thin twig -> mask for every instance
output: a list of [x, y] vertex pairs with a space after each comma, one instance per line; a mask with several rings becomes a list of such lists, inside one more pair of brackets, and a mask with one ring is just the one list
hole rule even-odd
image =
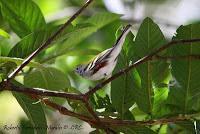
[[155, 57], [154, 55], [155, 59], [168, 60], [179, 60], [183, 59], [183, 60], [191, 58], [191, 59], [200, 60], [200, 55], [189, 55], [175, 56], [165, 56], [155, 55]]
[[59, 34], [63, 32], [63, 30], [67, 28], [71, 23], [72, 21], [78, 17], [78, 15], [80, 15], [84, 9], [86, 9], [88, 6], [93, 0], [88, 0], [75, 14], [71, 17], [70, 18], [64, 25], [60, 27], [58, 31], [54, 33], [51, 37], [46, 40], [46, 42], [37, 49], [26, 58], [21, 65], [14, 70], [8, 77], [7, 81], [9, 81], [15, 77], [18, 73], [19, 72], [39, 53], [53, 42]]
[[[174, 45], [176, 45], [182, 43], [182, 45], [189, 43], [191, 43], [200, 42], [200, 39], [198, 38], [196, 39], [180, 40], [175, 40], [168, 43], [157, 49], [153, 52], [146, 56], [140, 59], [128, 67], [124, 69], [123, 69], [117, 73], [113, 75], [113, 76], [106, 80], [105, 80], [102, 82], [98, 84], [93, 88], [86, 93], [85, 92], [85, 96], [87, 96], [87, 97], [92, 95], [93, 94], [98, 90], [99, 90], [103, 87], [110, 82], [114, 80], [120, 76], [123, 75], [128, 72], [132, 69], [139, 65], [152, 59], [153, 57], [154, 56], [166, 49]], [[190, 45], [192, 44], [187, 44]]]

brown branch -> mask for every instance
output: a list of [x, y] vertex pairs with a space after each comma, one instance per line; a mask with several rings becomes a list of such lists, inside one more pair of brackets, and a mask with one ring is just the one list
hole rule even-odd
[[86, 116], [73, 112], [62, 106], [50, 101], [45, 99], [43, 101], [41, 97], [42, 102], [54, 109], [58, 110], [61, 114], [66, 115], [73, 117], [75, 117], [79, 119], [89, 123], [90, 125], [94, 125], [95, 124], [95, 120], [94, 120], [90, 117]]
[[[17, 86], [12, 83], [8, 81], [3, 81], [5, 82], [0, 83], [0, 90], [6, 90], [18, 92], [26, 94], [30, 96], [35, 99], [40, 99], [47, 105], [48, 105], [53, 108], [58, 110], [61, 114], [72, 116], [87, 122], [91, 125], [93, 125], [98, 126], [98, 127], [103, 129], [109, 133], [109, 132], [114, 133], [114, 131], [109, 128], [108, 128], [101, 122], [99, 117], [98, 116], [92, 108], [86, 98], [84, 98], [84, 96], [80, 94], [69, 93], [63, 92], [51, 91], [39, 88], [30, 88]], [[42, 98], [42, 97], [39, 96], [45, 96], [58, 97], [66, 99], [78, 100], [82, 101], [90, 114], [94, 117], [95, 121], [93, 121], [90, 117], [86, 118], [86, 116], [75, 113], [68, 110], [64, 107], [50, 101]]]
[[167, 124], [180, 122], [190, 120], [195, 116], [191, 115], [188, 115], [186, 116], [177, 116], [169, 118], [164, 118], [155, 120], [141, 121], [137, 121], [125, 120], [109, 119], [103, 119], [100, 121], [107, 125], [109, 126], [113, 125], [114, 126], [148, 126], [162, 124]]
[[[47, 105], [52, 108], [59, 111], [61, 114], [66, 115], [77, 118], [86, 122], [95, 127], [103, 129], [108, 133], [110, 132], [114, 133], [115, 132], [111, 129], [109, 129], [113, 127], [124, 126], [148, 126], [160, 124], [164, 124], [175, 123], [190, 120], [194, 118], [199, 116], [199, 113], [195, 114], [180, 116], [173, 116], [175, 117], [157, 119], [144, 121], [140, 121], [124, 120], [108, 118], [99, 118], [101, 123], [101, 125], [99, 125], [99, 121], [96, 119], [83, 115], [73, 112], [64, 107], [41, 97], [37, 95], [36, 95], [34, 99], [39, 99]], [[8, 88], [12, 88], [8, 86], [10, 84], [5, 83], [1, 83], [0, 88], [1, 90], [5, 90]], [[30, 96], [32, 96], [31, 93], [27, 92], [22, 92], [29, 95]], [[17, 92], [19, 91], [14, 89], [11, 91], [17, 91]]]
[[[189, 120], [194, 119], [192, 118], [196, 116], [199, 114], [190, 114], [192, 115], [176, 116], [168, 118], [164, 118], [155, 120], [141, 121], [122, 120], [114, 119], [108, 119], [104, 118], [100, 119], [101, 123], [108, 127], [115, 126], [149, 126], [153, 125], [164, 124], [175, 123]], [[73, 112], [64, 107], [52, 102], [48, 100], [43, 100], [44, 103], [54, 109], [58, 110], [61, 114], [70, 116], [75, 117], [79, 119], [87, 122], [91, 125], [94, 125], [98, 123], [98, 121], [87, 116], [81, 115]]]
[[[114, 80], [122, 75], [126, 74], [128, 72], [132, 69], [141, 64], [150, 60], [159, 53], [172, 46], [175, 45], [182, 43], [182, 45], [189, 43], [191, 43], [200, 42], [200, 39], [198, 38], [196, 39], [180, 40], [175, 40], [168, 43], [157, 49], [153, 52], [146, 56], [138, 60], [134, 63], [128, 67], [124, 69], [123, 69], [108, 79], [107, 79], [102, 82], [98, 84], [93, 88], [86, 93], [85, 94], [85, 95], [87, 98], [103, 87], [110, 82]], [[192, 44], [187, 44], [190, 45]]]
[[153, 60], [154, 58], [160, 60], [158, 59], [165, 60], [179, 60], [183, 59], [183, 60], [191, 58], [191, 59], [200, 60], [200, 55], [189, 55], [175, 56], [165, 56], [156, 55], [154, 56]]
[[85, 106], [90, 114], [99, 122], [100, 122], [100, 119], [93, 109], [91, 107], [88, 101], [83, 101], [85, 104]]
[[[108, 128], [108, 126], [104, 125], [103, 121], [102, 123], [99, 117], [98, 119], [98, 115], [96, 119], [93, 119], [90, 117], [83, 115], [73, 112], [62, 106], [50, 101], [45, 99], [44, 100], [41, 98], [37, 98], [40, 99], [41, 99], [43, 103], [54, 109], [58, 110], [61, 114], [77, 118], [88, 123], [92, 126], [96, 126], [98, 128], [104, 129], [108, 134], [112, 133], [116, 134], [115, 133], [112, 129]], [[92, 112], [94, 111], [91, 108]]]
[[75, 14], [71, 17], [70, 18], [64, 25], [60, 27], [58, 31], [54, 33], [51, 37], [46, 40], [46, 42], [37, 49], [26, 58], [21, 65], [14, 70], [8, 77], [7, 81], [8, 81], [14, 78], [18, 73], [19, 72], [39, 53], [53, 42], [60, 33], [62, 33], [62, 31], [68, 27], [74, 19], [76, 19], [82, 12], [82, 10], [83, 12], [85, 8], [86, 9], [90, 3], [92, 3], [93, 0], [88, 0]]
[[58, 91], [50, 91], [45, 89], [37, 88], [36, 88], [20, 87], [13, 84], [9, 82], [10, 83], [5, 82], [1, 84], [1, 87], [4, 87], [4, 90], [7, 90], [19, 92], [29, 94], [37, 95], [42, 96], [57, 97], [66, 99], [79, 100], [83, 100], [83, 95], [79, 94], [71, 93], [62, 92]]
[[[149, 126], [153, 125], [164, 124], [175, 123], [189, 120], [194, 119], [192, 118], [198, 115], [196, 114], [190, 114], [192, 115], [176, 116], [168, 118], [164, 118], [155, 120], [141, 121], [122, 120], [114, 119], [108, 119], [104, 118], [100, 119], [101, 123], [108, 127], [115, 126]], [[61, 114], [70, 116], [75, 117], [81, 120], [88, 122], [90, 124], [94, 125], [98, 123], [98, 121], [87, 116], [81, 115], [70, 111], [64, 107], [52, 102], [48, 100], [43, 100], [45, 104], [53, 108], [54, 109], [58, 110]]]

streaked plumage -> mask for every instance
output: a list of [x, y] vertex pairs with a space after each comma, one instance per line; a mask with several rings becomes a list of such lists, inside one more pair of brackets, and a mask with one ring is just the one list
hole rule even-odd
[[121, 51], [123, 44], [125, 40], [126, 35], [129, 33], [131, 26], [132, 25], [128, 25], [123, 29], [122, 33], [119, 37], [116, 42], [113, 46], [112, 48], [107, 49], [96, 56], [95, 57], [93, 60], [86, 65], [81, 65], [76, 68], [75, 71], [77, 73], [83, 77], [92, 80], [99, 80], [110, 76], [115, 67], [117, 62], [117, 58]]

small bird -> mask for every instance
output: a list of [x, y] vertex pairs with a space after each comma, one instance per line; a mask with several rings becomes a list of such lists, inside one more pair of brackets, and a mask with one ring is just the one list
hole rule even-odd
[[77, 66], [75, 70], [74, 71], [81, 76], [87, 79], [92, 80], [94, 81], [108, 78], [112, 75], [112, 71], [113, 71], [116, 65], [118, 56], [120, 53], [125, 40], [126, 35], [128, 34], [131, 28], [131, 27], [130, 23], [123, 28], [121, 35], [118, 38], [115, 44], [111, 48], [107, 49], [104, 51], [100, 53], [96, 56], [87, 64]]

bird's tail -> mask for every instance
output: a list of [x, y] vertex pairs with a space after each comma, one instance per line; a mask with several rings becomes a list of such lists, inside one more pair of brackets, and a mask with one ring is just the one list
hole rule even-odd
[[130, 31], [132, 25], [128, 24], [129, 25], [126, 25], [121, 34], [118, 38], [116, 42], [113, 46], [113, 48], [112, 53], [113, 57], [117, 57], [121, 51], [123, 45], [126, 37], [127, 35]]

